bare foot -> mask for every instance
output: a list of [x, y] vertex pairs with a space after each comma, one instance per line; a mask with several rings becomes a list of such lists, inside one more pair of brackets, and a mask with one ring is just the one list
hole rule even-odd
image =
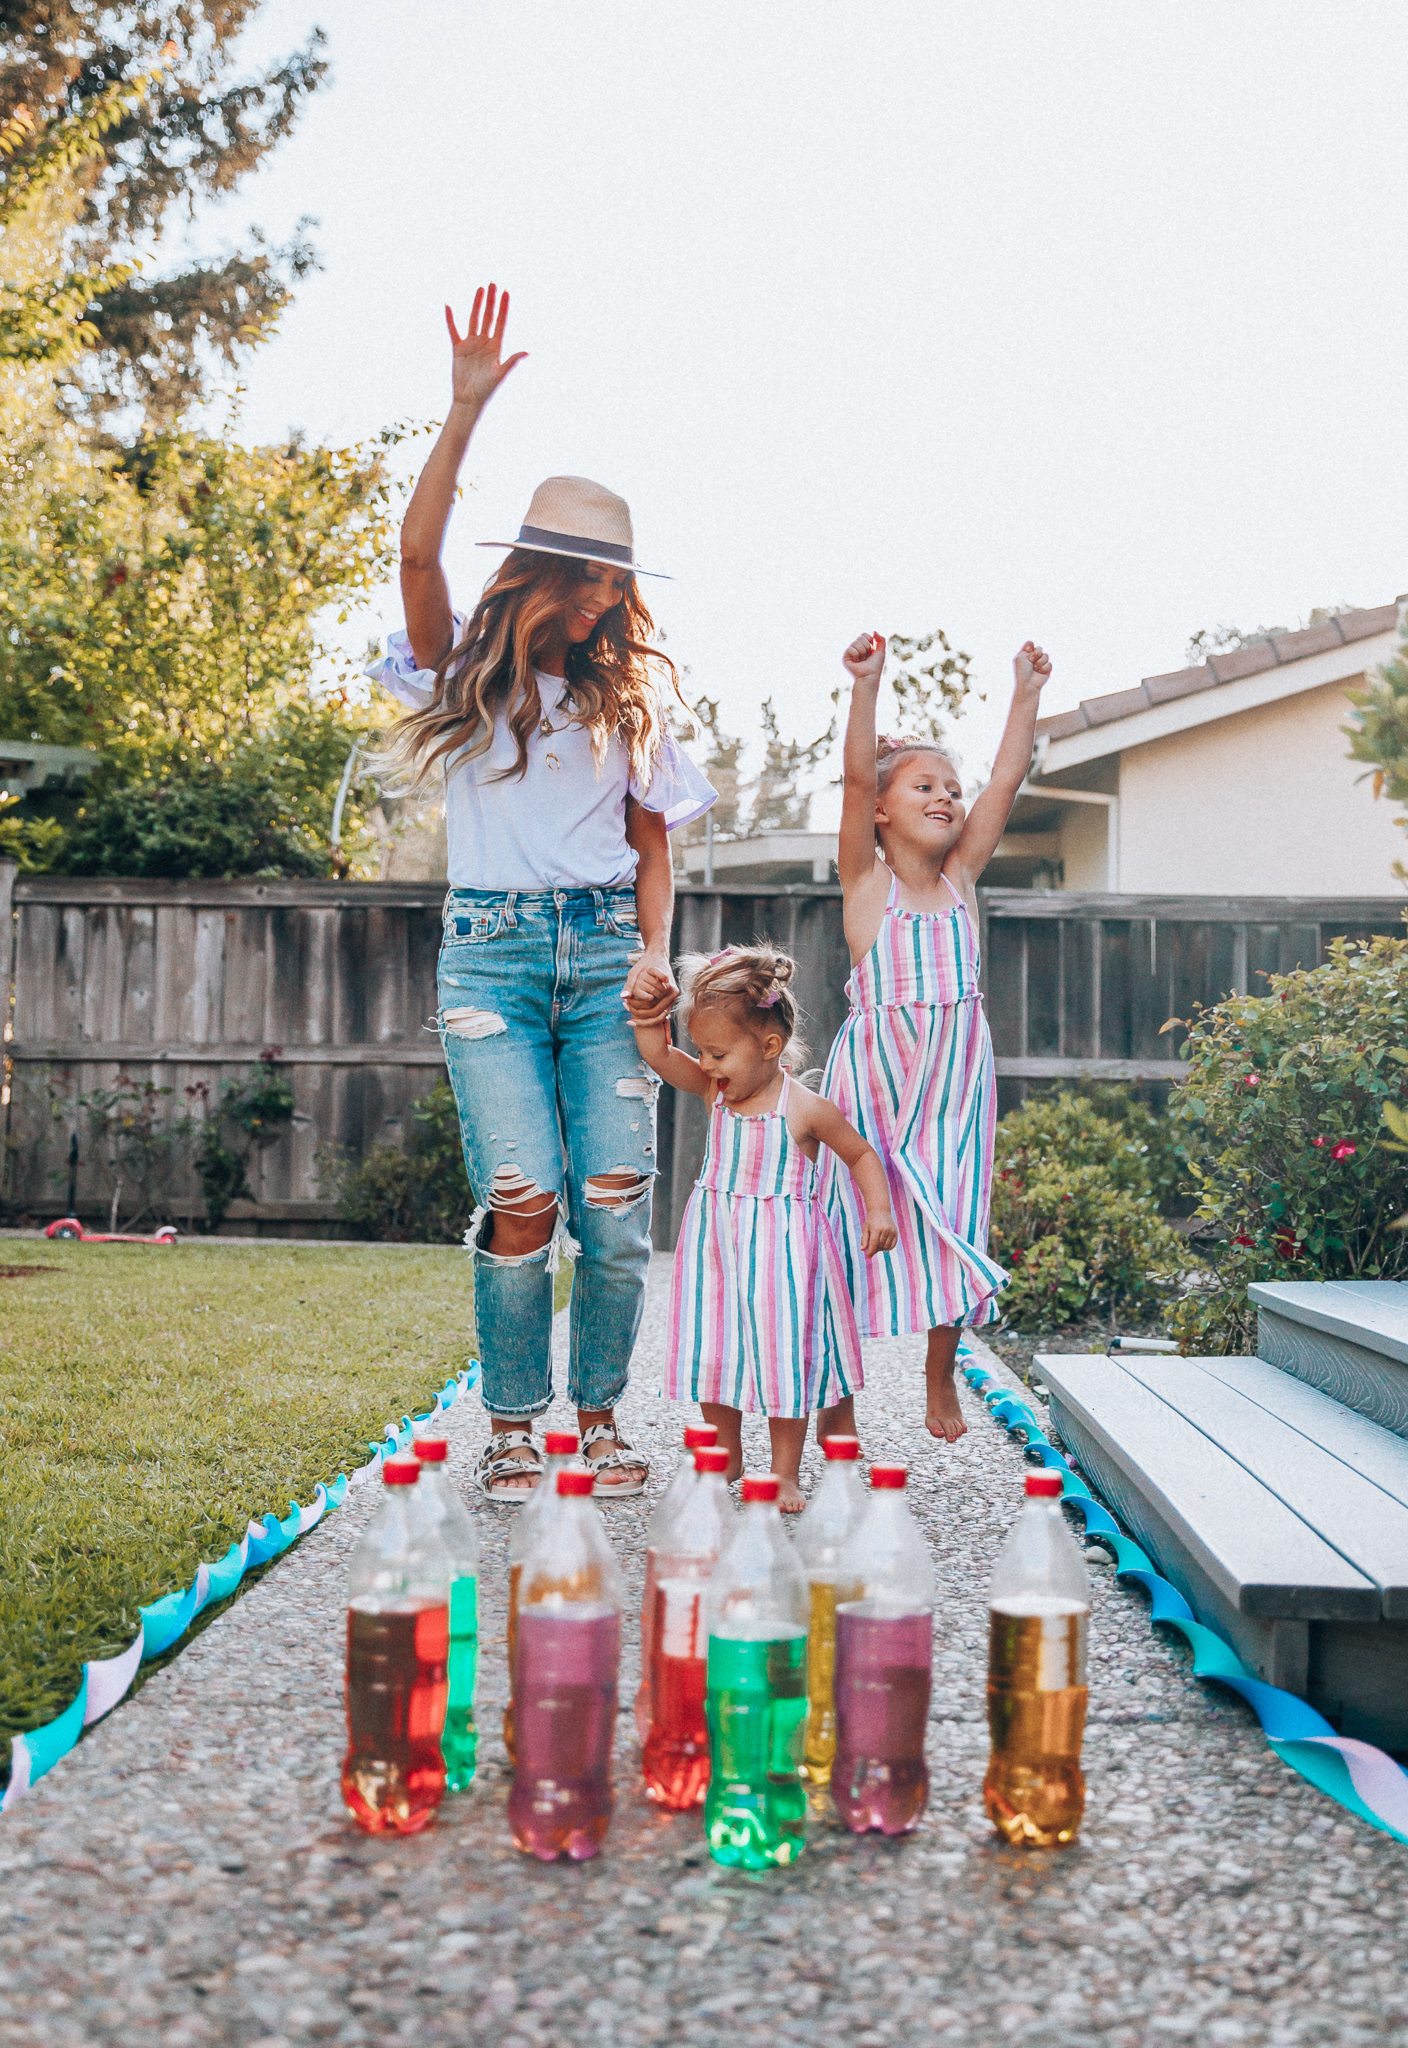
[[779, 1476], [778, 1508], [784, 1514], [796, 1514], [802, 1512], [806, 1505], [806, 1498], [795, 1481], [786, 1477]]
[[725, 1474], [726, 1484], [731, 1486], [741, 1478], [744, 1470], [744, 1462], [741, 1448], [731, 1458]]
[[954, 1380], [951, 1374], [935, 1376], [929, 1388], [926, 1416], [926, 1427], [931, 1436], [950, 1443], [957, 1441], [968, 1429], [962, 1413]]

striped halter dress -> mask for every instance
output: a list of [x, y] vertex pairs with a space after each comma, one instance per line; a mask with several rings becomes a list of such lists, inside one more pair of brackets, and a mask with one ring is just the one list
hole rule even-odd
[[703, 1167], [688, 1202], [675, 1255], [663, 1391], [667, 1398], [708, 1402], [780, 1417], [800, 1417], [834, 1404], [862, 1385], [859, 1339], [839, 1253], [818, 1194], [815, 1168], [789, 1132], [786, 1114], [792, 1083], [785, 1073], [777, 1109], [763, 1115], [738, 1117], [716, 1099], [710, 1115]]
[[966, 906], [944, 876], [954, 906], [947, 913], [918, 913], [900, 909], [893, 880], [881, 928], [869, 953], [854, 967], [846, 988], [851, 1009], [829, 1056], [822, 1091], [862, 1133], [885, 1163], [898, 1230], [896, 1251], [865, 1260], [860, 1248], [863, 1209], [851, 1176], [827, 1153], [820, 1181], [863, 1336], [914, 1334], [944, 1325], [989, 1323], [999, 1313], [996, 1296], [1008, 1277], [987, 1255], [996, 1107], [992, 1046], [978, 984], [978, 935]]

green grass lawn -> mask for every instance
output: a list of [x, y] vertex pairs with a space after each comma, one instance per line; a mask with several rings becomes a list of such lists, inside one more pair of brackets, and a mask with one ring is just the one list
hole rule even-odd
[[470, 1355], [471, 1262], [456, 1248], [183, 1245], [175, 1251], [40, 1243], [0, 1239], [0, 1265], [50, 1269], [0, 1282], [0, 1735], [35, 1727], [59, 1713], [77, 1692], [83, 1660], [113, 1655], [130, 1643], [139, 1624], [138, 1607], [189, 1583], [200, 1560], [215, 1560], [266, 1510], [285, 1516], [291, 1500], [310, 1501], [316, 1483], [363, 1463], [387, 1422], [423, 1408]]

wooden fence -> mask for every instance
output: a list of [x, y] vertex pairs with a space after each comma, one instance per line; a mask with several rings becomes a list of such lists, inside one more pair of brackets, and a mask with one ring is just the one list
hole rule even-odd
[[[22, 878], [0, 863], [0, 989], [13, 982], [12, 1034], [6, 1047], [4, 1198], [10, 1213], [48, 1219], [67, 1207], [68, 1145], [78, 1120], [77, 1098], [126, 1078], [166, 1089], [169, 1110], [199, 1103], [270, 1055], [293, 1081], [296, 1119], [252, 1164], [256, 1202], [236, 1204], [227, 1227], [241, 1232], [335, 1234], [338, 1210], [320, 1180], [319, 1159], [405, 1140], [411, 1107], [443, 1070], [433, 1019], [442, 886], [435, 884], [280, 882], [195, 883]], [[1160, 1035], [1163, 1022], [1234, 990], [1256, 989], [1258, 973], [1316, 964], [1331, 936], [1404, 932], [1400, 901], [1130, 897], [994, 890], [981, 895], [987, 997], [1004, 1108], [1037, 1082], [1105, 1076], [1153, 1085], [1179, 1077], [1178, 1032]], [[722, 885], [680, 888], [674, 949], [704, 952], [766, 936], [795, 955], [805, 1032], [819, 1066], [844, 1015], [848, 964], [838, 889], [804, 884], [776, 891]], [[702, 1105], [662, 1096], [655, 1236], [670, 1245], [703, 1149]], [[81, 1158], [77, 1206], [86, 1217], [104, 1213], [111, 1186], [99, 1159]], [[178, 1215], [202, 1215], [193, 1181], [178, 1196]]]

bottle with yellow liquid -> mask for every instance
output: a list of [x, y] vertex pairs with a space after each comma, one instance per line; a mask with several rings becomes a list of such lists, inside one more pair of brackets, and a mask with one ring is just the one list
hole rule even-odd
[[1061, 1476], [1050, 1470], [1027, 1475], [1025, 1508], [999, 1556], [991, 1584], [988, 1698], [991, 1755], [984, 1785], [985, 1808], [995, 1827], [1012, 1845], [1045, 1848], [1069, 1844], [1079, 1828], [1086, 1798], [1081, 1753], [1087, 1703], [1086, 1664], [1090, 1603], [1087, 1571], [1061, 1511]]
[[838, 1600], [859, 1596], [849, 1584], [838, 1586], [838, 1561], [867, 1504], [859, 1470], [860, 1444], [855, 1437], [832, 1435], [823, 1440], [824, 1472], [798, 1525], [795, 1545], [809, 1585], [809, 1623], [807, 1657], [807, 1717], [804, 1737], [802, 1776], [818, 1787], [830, 1784], [837, 1736], [834, 1685]]
[[544, 1435], [544, 1467], [535, 1485], [523, 1498], [508, 1546], [509, 1590], [507, 1640], [507, 1660], [509, 1680], [509, 1699], [503, 1715], [503, 1738], [510, 1762], [515, 1762], [514, 1692], [517, 1654], [519, 1600], [523, 1561], [537, 1541], [542, 1519], [556, 1512], [559, 1498], [556, 1487], [556, 1476], [579, 1456], [579, 1438], [575, 1432], [548, 1432]]

